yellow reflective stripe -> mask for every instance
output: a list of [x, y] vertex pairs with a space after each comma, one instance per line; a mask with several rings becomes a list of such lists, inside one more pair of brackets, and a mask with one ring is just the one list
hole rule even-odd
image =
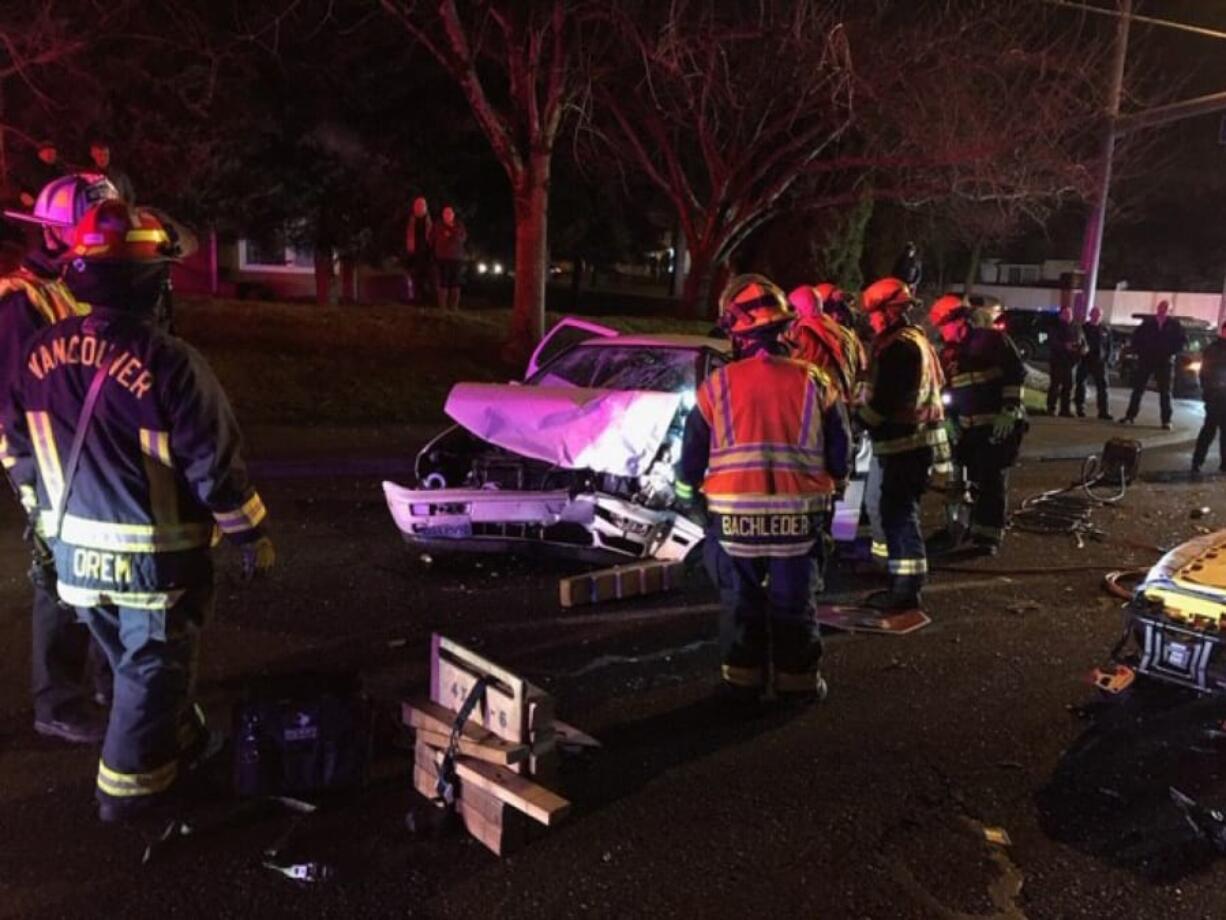
[[158, 610], [173, 607], [185, 593], [185, 589], [176, 589], [164, 591], [136, 592], [121, 592], [66, 584], [61, 580], [57, 586], [58, 597], [65, 603], [75, 607], [90, 607], [104, 605], [112, 605], [137, 609]]
[[178, 773], [178, 761], [172, 761], [156, 770], [139, 773], [122, 773], [109, 768], [100, 758], [97, 779], [98, 788], [104, 793], [113, 797], [129, 797], [155, 794], [164, 791], [172, 785]]
[[2, 465], [4, 469], [11, 469], [16, 466], [17, 460], [9, 456], [0, 456], [0, 465]]
[[1024, 385], [1018, 385], [1014, 386], [1006, 386], [1002, 388], [1002, 396], [1006, 399], [1015, 399], [1019, 401], [1023, 400], [1025, 388]]
[[816, 540], [810, 540], [799, 542], [775, 543], [738, 543], [728, 540], [720, 540], [720, 546], [730, 556], [738, 558], [792, 558], [805, 556], [811, 553]]
[[737, 666], [724, 664], [721, 667], [721, 676], [723, 681], [734, 686], [750, 688], [764, 686], [764, 669]]
[[694, 494], [694, 488], [686, 482], [679, 480], [675, 482], [674, 489], [675, 495], [682, 500], [688, 500], [692, 498]]
[[19, 499], [21, 504], [28, 514], [32, 512], [37, 508], [37, 494], [35, 488], [27, 484], [22, 484], [18, 486]]
[[994, 381], [1003, 377], [1003, 370], [999, 368], [992, 368], [985, 371], [968, 372], [955, 375], [950, 382], [951, 387], [958, 388]]
[[713, 451], [709, 464], [709, 473], [718, 473], [730, 468], [744, 468], [749, 465], [755, 464], [765, 467], [780, 465], [802, 466], [813, 472], [821, 472], [824, 468], [824, 457], [820, 452], [797, 447], [775, 446], [756, 446], [721, 452], [717, 457]]
[[884, 421], [884, 417], [867, 403], [859, 407], [859, 413], [862, 420], [870, 427], [874, 427], [879, 425]]
[[874, 453], [878, 455], [888, 455], [928, 446], [936, 448], [948, 444], [946, 431], [943, 427], [925, 429], [908, 436], [882, 441], [873, 441]]
[[163, 242], [168, 241], [168, 236], [164, 230], [156, 229], [133, 229], [126, 232], [126, 241], [131, 242]]
[[871, 555], [874, 557], [883, 559], [888, 558], [888, 547], [887, 543], [874, 541], [871, 544]]
[[159, 461], [166, 466], [172, 467], [173, 463], [170, 451], [169, 438], [169, 432], [142, 428], [139, 431], [141, 449], [144, 454]]
[[214, 517], [221, 528], [225, 533], [237, 533], [255, 528], [265, 519], [267, 512], [260, 496], [253, 491], [251, 496], [238, 510], [227, 512], [215, 512]]
[[907, 575], [913, 575], [926, 574], [928, 571], [928, 564], [926, 558], [908, 558], [904, 559], [890, 559], [888, 567], [890, 574]]
[[63, 488], [62, 469], [48, 413], [39, 411], [26, 413], [39, 470], [50, 503], [54, 508], [58, 505]]
[[82, 547], [138, 553], [176, 552], [208, 546], [213, 524], [203, 522], [175, 524], [128, 524], [93, 520], [72, 515], [65, 515], [60, 538], [66, 543]]
[[708, 511], [718, 514], [800, 514], [829, 509], [832, 502], [832, 493], [813, 493], [801, 495], [765, 495], [748, 493], [735, 495], [723, 494], [716, 495], [708, 494]]

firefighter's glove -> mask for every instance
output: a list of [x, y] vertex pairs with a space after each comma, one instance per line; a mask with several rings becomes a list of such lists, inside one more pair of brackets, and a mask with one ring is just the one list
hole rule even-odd
[[699, 491], [685, 482], [678, 480], [674, 487], [677, 510], [691, 520], [705, 529], [708, 522], [707, 505], [705, 496]]
[[274, 566], [276, 559], [276, 552], [272, 540], [266, 536], [262, 536], [255, 541], [242, 546], [242, 572], [244, 580], [266, 576]]
[[1019, 406], [1002, 410], [996, 415], [992, 423], [991, 443], [1001, 443], [1010, 437], [1023, 417], [1023, 409]]

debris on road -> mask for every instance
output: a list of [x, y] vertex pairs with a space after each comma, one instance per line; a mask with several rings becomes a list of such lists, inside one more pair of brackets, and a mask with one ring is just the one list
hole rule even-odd
[[1008, 833], [1004, 828], [984, 826], [983, 831], [984, 839], [991, 844], [998, 846], [1007, 847], [1012, 845], [1011, 839]]
[[409, 827], [439, 825], [452, 808], [471, 836], [497, 855], [505, 855], [540, 833], [538, 825], [551, 826], [567, 815], [571, 803], [540, 783], [555, 777], [559, 747], [598, 748], [599, 741], [554, 717], [554, 698], [527, 681], [437, 633], [432, 640], [430, 699], [406, 701], [401, 709], [405, 724], [416, 730], [413, 778], [415, 788], [441, 813], [435, 821], [409, 816]]
[[1172, 786], [1168, 789], [1172, 801], [1181, 812], [1189, 826], [1196, 832], [1197, 836], [1210, 843], [1220, 851], [1226, 852], [1226, 818], [1220, 810], [1207, 808]]
[[1190, 518], [1194, 520], [1209, 516], [1212, 512], [1211, 508], [1207, 506], [1203, 506], [1198, 508], [1193, 509], [1190, 514]]
[[932, 620], [920, 609], [902, 610], [886, 614], [870, 608], [840, 605], [817, 605], [816, 620], [823, 626], [842, 631], [875, 633], [901, 636], [913, 633], [929, 625]]

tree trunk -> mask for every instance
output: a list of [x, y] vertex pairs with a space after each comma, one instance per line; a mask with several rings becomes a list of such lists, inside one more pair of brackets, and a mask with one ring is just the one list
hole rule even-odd
[[520, 186], [514, 189], [514, 207], [516, 227], [515, 276], [511, 335], [506, 352], [507, 359], [519, 363], [525, 362], [544, 333], [545, 285], [547, 278], [548, 230], [548, 194], [550, 163], [549, 154], [533, 154]]
[[320, 305], [327, 305], [333, 303], [333, 289], [332, 285], [333, 275], [333, 254], [331, 246], [317, 243], [314, 249], [314, 271], [316, 303]]
[[968, 296], [972, 294], [978, 278], [979, 267], [981, 259], [982, 249], [983, 244], [981, 238], [976, 240], [971, 250], [969, 263], [966, 276], [964, 292]]
[[684, 319], [712, 318], [712, 284], [715, 266], [713, 255], [707, 247], [701, 247], [691, 244], [689, 248], [689, 266], [684, 278], [681, 298], [680, 313]]

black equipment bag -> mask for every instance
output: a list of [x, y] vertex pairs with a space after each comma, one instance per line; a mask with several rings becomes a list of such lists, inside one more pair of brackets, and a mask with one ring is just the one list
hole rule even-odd
[[1118, 484], [1122, 477], [1124, 484], [1131, 484], [1139, 472], [1142, 443], [1138, 440], [1122, 438], [1111, 438], [1105, 444], [1099, 467], [1099, 474], [1105, 484]]
[[328, 675], [316, 673], [302, 673], [261, 679], [249, 686], [245, 698], [234, 706], [234, 787], [240, 796], [289, 795], [356, 788], [366, 781], [372, 746], [373, 710], [356, 674]]

